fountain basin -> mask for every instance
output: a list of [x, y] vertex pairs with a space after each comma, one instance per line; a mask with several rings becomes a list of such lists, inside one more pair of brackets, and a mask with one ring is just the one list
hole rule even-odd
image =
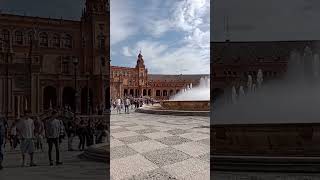
[[191, 111], [209, 111], [210, 107], [210, 102], [209, 100], [205, 101], [204, 100], [200, 101], [173, 101], [169, 100], [171, 101], [162, 101], [160, 102], [161, 106], [165, 109], [174, 110]]
[[152, 105], [147, 105], [137, 109], [134, 111], [141, 113], [153, 114], [162, 115], [186, 116], [203, 116], [207, 117], [211, 114], [210, 113], [209, 109], [210, 105], [209, 101], [163, 101], [158, 104]]

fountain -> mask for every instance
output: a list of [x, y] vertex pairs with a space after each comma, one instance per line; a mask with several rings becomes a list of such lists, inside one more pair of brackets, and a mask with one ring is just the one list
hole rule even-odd
[[[258, 71], [256, 82], [252, 82], [252, 76], [248, 76], [247, 88], [244, 98], [240, 89], [239, 96], [237, 103], [230, 103], [215, 108], [211, 115], [212, 130], [215, 134], [214, 142], [215, 154], [227, 156], [230, 155], [229, 159], [216, 159], [215, 167], [219, 167], [219, 163], [225, 166], [225, 161], [232, 160], [242, 165], [236, 168], [251, 170], [257, 170], [259, 163], [263, 166], [271, 160], [275, 169], [292, 169], [291, 164], [282, 164], [290, 159], [296, 163], [301, 163], [301, 168], [306, 163], [310, 163], [310, 160], [295, 157], [320, 157], [320, 121], [320, 112], [317, 107], [320, 107], [320, 98], [319, 55], [315, 53], [307, 46], [302, 52], [292, 51], [290, 55], [287, 72], [281, 79], [264, 81], [262, 70]], [[250, 156], [260, 157], [254, 160], [255, 165], [249, 167], [253, 161], [247, 161], [251, 158]], [[246, 158], [239, 159], [240, 156], [246, 156]], [[315, 162], [320, 164], [320, 159]], [[245, 166], [246, 163], [250, 165]]]
[[210, 90], [210, 79], [207, 77], [202, 77], [201, 76], [199, 85], [196, 87], [192, 87], [192, 84], [191, 84], [187, 86], [187, 90], [181, 93], [179, 93], [174, 96], [167, 101], [161, 101], [161, 106], [166, 109], [174, 110], [191, 111], [209, 111]]
[[188, 85], [183, 90], [183, 91], [173, 96], [168, 100], [164, 100], [160, 102], [160, 106], [148, 106], [141, 108], [137, 109], [137, 112], [152, 113], [162, 114], [183, 115], [200, 115], [209, 116], [210, 102], [210, 77], [200, 77], [199, 85], [194, 87], [192, 83]]

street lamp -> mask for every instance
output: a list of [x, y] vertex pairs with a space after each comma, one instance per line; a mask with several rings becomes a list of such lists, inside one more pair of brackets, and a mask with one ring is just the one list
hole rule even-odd
[[77, 88], [77, 67], [79, 63], [79, 59], [76, 57], [72, 57], [72, 61], [74, 65], [74, 86], [75, 90], [74, 101], [74, 120], [76, 120], [77, 106], [77, 97], [78, 93]]

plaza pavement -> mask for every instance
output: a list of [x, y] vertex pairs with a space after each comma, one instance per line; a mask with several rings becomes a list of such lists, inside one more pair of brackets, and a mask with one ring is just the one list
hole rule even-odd
[[112, 112], [110, 126], [111, 132], [110, 143], [110, 165], [111, 179], [114, 180], [164, 180], [171, 179], [210, 180], [210, 140], [209, 117], [183, 116], [155, 115], [131, 112], [130, 114], [118, 114]]
[[[47, 152], [47, 144], [45, 143], [45, 152], [39, 152], [39, 151], [35, 153], [35, 161], [38, 166], [34, 167], [21, 167], [21, 156], [18, 146], [16, 151], [9, 151], [9, 144], [6, 145], [6, 149], [4, 163], [4, 169], [0, 171], [0, 180], [39, 180], [43, 179], [48, 180], [94, 180], [107, 180], [107, 167], [106, 163], [97, 162], [80, 159], [77, 156], [83, 152], [77, 151], [73, 151], [71, 152], [67, 151], [67, 139], [65, 139], [61, 146], [61, 151], [60, 156], [62, 157], [63, 165], [59, 166], [49, 166], [49, 162]], [[75, 138], [74, 144], [74, 148], [76, 148], [78, 143], [78, 138]], [[55, 149], [53, 149], [53, 159], [55, 159]], [[29, 158], [27, 155], [27, 164], [29, 164]]]

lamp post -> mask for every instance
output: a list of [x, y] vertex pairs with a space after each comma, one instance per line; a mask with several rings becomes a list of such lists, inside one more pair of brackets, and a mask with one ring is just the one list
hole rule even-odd
[[74, 101], [74, 121], [76, 120], [77, 106], [77, 102], [78, 104], [77, 99], [78, 94], [77, 87], [77, 68], [79, 61], [80, 60], [76, 57], [73, 57], [72, 59], [74, 66], [74, 86], [75, 90]]

